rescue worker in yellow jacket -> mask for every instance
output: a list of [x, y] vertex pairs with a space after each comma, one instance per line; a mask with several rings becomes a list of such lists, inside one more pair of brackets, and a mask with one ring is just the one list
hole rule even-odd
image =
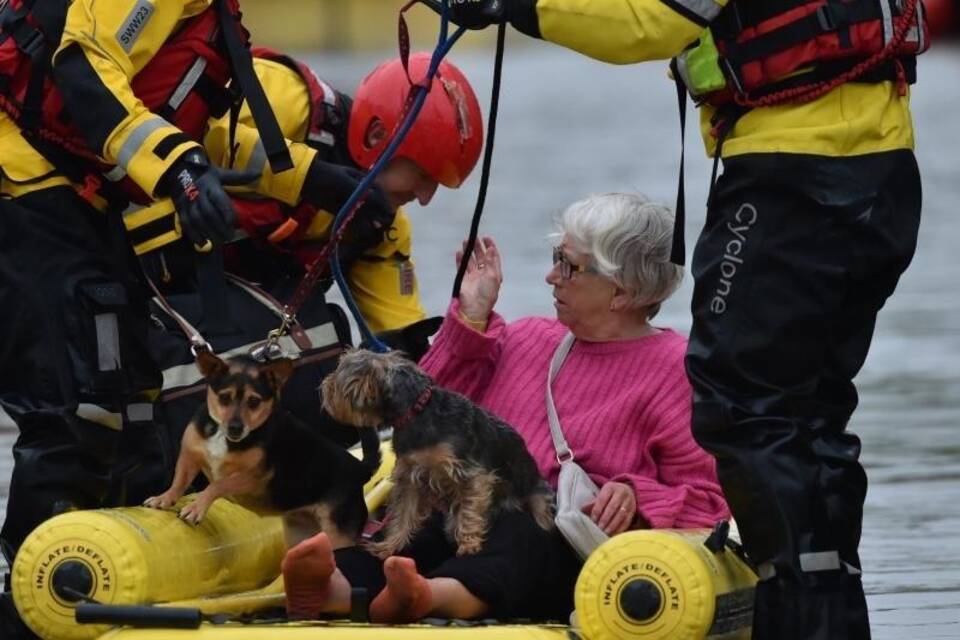
[[[376, 180], [390, 204], [390, 210], [354, 218], [338, 250], [352, 294], [372, 332], [397, 330], [424, 319], [411, 257], [411, 221], [400, 207], [415, 200], [423, 207], [430, 202], [439, 184], [455, 189], [465, 181], [479, 158], [483, 133], [480, 107], [469, 81], [453, 63], [443, 60], [418, 118], [390, 162]], [[332, 88], [302, 62], [264, 48], [254, 50], [256, 74], [275, 109], [282, 133], [323, 160], [359, 177], [377, 158], [401, 118], [410, 83], [399, 58], [382, 63], [362, 80], [352, 98]], [[234, 197], [238, 225], [251, 239], [228, 246], [228, 269], [270, 286], [271, 281], [286, 274], [298, 275], [318, 257], [327, 240], [335, 211], [324, 211], [308, 201], [291, 207], [278, 199]], [[265, 162], [254, 128], [245, 130], [251, 135], [238, 135], [234, 166], [259, 172]], [[205, 139], [210, 154], [223, 157], [230, 135], [226, 117], [213, 125]], [[413, 53], [409, 60], [409, 72], [414, 79], [427, 73], [430, 53]], [[240, 124], [253, 124], [249, 109], [245, 105], [240, 114]], [[421, 335], [422, 351], [427, 347], [426, 335]]]
[[694, 388], [693, 431], [699, 443], [716, 457], [720, 479], [750, 558], [758, 568], [753, 635], [762, 639], [870, 637], [858, 551], [867, 478], [858, 461], [861, 441], [845, 429], [858, 400], [853, 381], [867, 354], [877, 314], [914, 255], [920, 216], [921, 194], [907, 86], [913, 79], [915, 56], [928, 46], [919, 1], [834, 0], [464, 0], [451, 4], [454, 21], [475, 28], [506, 21], [522, 31], [607, 62], [626, 63], [674, 57], [673, 72], [701, 105], [701, 126], [708, 154], [722, 156], [724, 172], [711, 190], [705, 225], [693, 254], [694, 291], [687, 368]]
[[[120, 216], [127, 203], [170, 197], [176, 205], [177, 223], [194, 243], [221, 243], [234, 234], [235, 213], [223, 186], [240, 183], [265, 196], [336, 211], [359, 182], [357, 176], [282, 138], [256, 80], [237, 0], [186, 0], [152, 3], [141, 0], [33, 2], [10, 0], [0, 4], [0, 308], [0, 404], [19, 426], [6, 516], [0, 536], [0, 547], [11, 566], [18, 546], [36, 525], [59, 511], [125, 502], [115, 479], [121, 430], [147, 440], [153, 436], [152, 404], [162, 378], [146, 347], [147, 298]], [[253, 108], [266, 163], [249, 172], [224, 170], [229, 158], [208, 155], [202, 143], [211, 117], [224, 116], [241, 91]], [[392, 217], [393, 208], [379, 189], [373, 191], [357, 217]], [[236, 136], [254, 136], [247, 125], [238, 125]]]

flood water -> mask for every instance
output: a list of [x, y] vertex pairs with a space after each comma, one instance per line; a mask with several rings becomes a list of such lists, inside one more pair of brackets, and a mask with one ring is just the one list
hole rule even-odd
[[[917, 256], [881, 316], [870, 357], [858, 379], [862, 402], [850, 426], [864, 440], [863, 460], [870, 478], [861, 551], [874, 637], [881, 640], [960, 638], [960, 322], [960, 223], [955, 216], [960, 197], [960, 122], [955, 113], [960, 100], [960, 47], [936, 46], [919, 62], [920, 83], [913, 92], [919, 157], [924, 183], [924, 217]], [[495, 156], [482, 232], [495, 237], [505, 258], [505, 280], [498, 308], [509, 320], [532, 314], [552, 314], [552, 299], [543, 278], [550, 264], [550, 218], [567, 204], [591, 192], [638, 190], [671, 204], [675, 195], [679, 140], [674, 90], [661, 63], [619, 67], [597, 63], [550, 45], [512, 40], [508, 45]], [[478, 181], [476, 177], [457, 192], [441, 190], [428, 209], [410, 208], [416, 231], [414, 252], [425, 305], [431, 314], [441, 314], [447, 305], [453, 274], [453, 253], [468, 228]], [[709, 166], [695, 131], [687, 132], [688, 248], [702, 224]], [[382, 56], [307, 55], [317, 71], [333, 84], [349, 91], [372, 64]], [[486, 111], [493, 65], [490, 51], [455, 52], [452, 57], [471, 77]], [[658, 316], [658, 322], [687, 332], [690, 279]], [[0, 423], [0, 506], [5, 505], [14, 429]]]

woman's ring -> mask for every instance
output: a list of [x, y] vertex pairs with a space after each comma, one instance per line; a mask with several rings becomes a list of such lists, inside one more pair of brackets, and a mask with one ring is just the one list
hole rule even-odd
[[485, 265], [485, 264], [481, 262], [482, 263], [478, 263], [477, 268], [480, 269], [484, 269]]
[[620, 507], [620, 511], [626, 512], [627, 510], [627, 508], [625, 507]]

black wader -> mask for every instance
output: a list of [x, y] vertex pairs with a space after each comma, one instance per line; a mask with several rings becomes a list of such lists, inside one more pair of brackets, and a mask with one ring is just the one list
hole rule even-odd
[[121, 477], [137, 463], [123, 452], [149, 450], [153, 436], [151, 392], [160, 388], [160, 374], [146, 351], [147, 305], [133, 254], [127, 246], [119, 214], [100, 214], [68, 187], [44, 189], [13, 200], [0, 200], [0, 404], [19, 426], [6, 518], [0, 533], [9, 562], [31, 530], [60, 510], [108, 506], [144, 498], [127, 496]]
[[877, 314], [914, 255], [920, 218], [921, 187], [913, 152], [905, 150], [838, 159], [796, 154], [752, 154], [726, 159], [693, 260], [693, 323], [686, 363], [694, 390], [693, 431], [697, 441], [717, 458], [719, 478], [750, 556], [759, 566], [761, 577], [756, 596], [754, 638], [766, 640], [863, 639], [870, 637], [858, 552], [867, 479], [859, 463], [860, 439], [844, 430], [859, 398], [852, 381], [867, 357]]

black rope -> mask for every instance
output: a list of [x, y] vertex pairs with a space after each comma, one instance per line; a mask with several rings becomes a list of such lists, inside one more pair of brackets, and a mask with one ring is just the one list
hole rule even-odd
[[476, 242], [481, 218], [485, 202], [488, 184], [494, 144], [501, 81], [505, 39], [506, 25], [502, 22], [498, 28], [493, 81], [488, 122], [488, 134], [485, 146], [480, 185], [468, 239], [455, 279], [452, 295], [455, 298], [459, 297], [460, 289], [468, 264]]
[[685, 140], [686, 112], [686, 100], [687, 90], [683, 83], [675, 59], [672, 65], [676, 87], [679, 113], [681, 145], [680, 150], [680, 162], [678, 174], [678, 181], [672, 242], [670, 258], [670, 262], [681, 267], [685, 264]]

